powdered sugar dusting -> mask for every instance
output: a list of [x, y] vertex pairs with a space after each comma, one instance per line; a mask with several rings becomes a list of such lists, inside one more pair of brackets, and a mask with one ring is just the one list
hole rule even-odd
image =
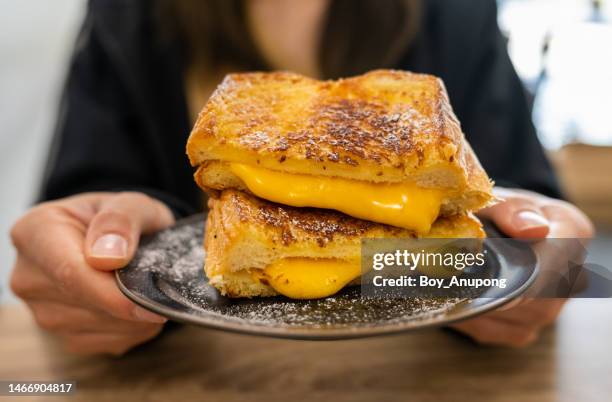
[[193, 224], [184, 224], [172, 229], [160, 232], [153, 238], [143, 242], [130, 266], [133, 270], [158, 274], [168, 281], [179, 284], [189, 280], [198, 275], [203, 268], [204, 259], [203, 240], [203, 222], [193, 222]]
[[259, 325], [269, 325], [304, 326], [322, 328], [327, 327], [350, 327], [355, 328], [397, 324], [416, 321], [429, 320], [444, 314], [462, 300], [456, 299], [435, 300], [431, 299], [369, 299], [359, 297], [359, 287], [346, 290], [337, 296], [315, 301], [275, 301], [261, 304], [255, 308], [247, 308], [235, 305], [228, 307], [234, 317], [248, 320]]

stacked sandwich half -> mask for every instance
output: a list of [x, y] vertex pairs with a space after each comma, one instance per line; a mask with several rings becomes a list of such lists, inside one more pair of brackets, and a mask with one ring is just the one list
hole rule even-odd
[[192, 165], [198, 167], [194, 180], [209, 194], [209, 210], [204, 247], [206, 251], [205, 270], [211, 284], [223, 294], [233, 297], [284, 295], [292, 298], [307, 299], [330, 296], [360, 278], [361, 238], [483, 238], [481, 223], [471, 214], [491, 202], [492, 184], [464, 137], [441, 81], [435, 77], [398, 71], [378, 70], [353, 78], [335, 81], [317, 81], [290, 72], [230, 74], [215, 91], [201, 113], [188, 141], [187, 150]]

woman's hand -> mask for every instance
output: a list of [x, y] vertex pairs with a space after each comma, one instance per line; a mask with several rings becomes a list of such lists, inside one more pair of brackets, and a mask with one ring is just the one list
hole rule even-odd
[[[479, 217], [493, 221], [506, 235], [516, 238], [580, 238], [587, 239], [593, 237], [594, 229], [589, 219], [579, 210], [571, 204], [526, 191], [496, 188], [495, 194], [504, 201], [479, 213]], [[520, 298], [514, 303], [473, 319], [453, 324], [451, 327], [465, 333], [480, 343], [520, 347], [525, 346], [536, 340], [541, 330], [555, 321], [566, 300], [561, 298]]]
[[107, 353], [121, 355], [131, 348], [156, 336], [161, 330], [166, 319], [137, 306], [125, 297], [115, 284], [113, 271], [126, 265], [134, 254], [141, 233], [149, 233], [161, 230], [174, 222], [173, 215], [165, 205], [141, 193], [89, 193], [38, 205], [25, 214], [12, 228], [11, 237], [18, 252], [10, 283], [13, 292], [27, 303], [39, 326], [58, 336], [68, 350], [83, 354]]

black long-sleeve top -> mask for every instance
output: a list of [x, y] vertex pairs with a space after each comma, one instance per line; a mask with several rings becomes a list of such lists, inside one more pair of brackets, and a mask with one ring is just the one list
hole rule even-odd
[[[185, 156], [185, 145], [190, 129], [184, 79], [184, 58], [179, 45], [160, 41], [150, 1], [124, 0], [92, 0], [76, 46], [63, 97], [56, 134], [43, 183], [41, 199], [53, 199], [85, 191], [141, 190], [163, 201], [180, 217], [203, 209], [201, 193], [192, 180], [193, 172]], [[452, 104], [467, 137], [485, 169], [498, 185], [524, 188], [555, 197], [560, 195], [553, 171], [546, 159], [533, 127], [525, 94], [507, 53], [505, 41], [497, 26], [497, 8], [494, 0], [426, 0], [421, 32], [396, 68], [438, 75], [445, 82]]]

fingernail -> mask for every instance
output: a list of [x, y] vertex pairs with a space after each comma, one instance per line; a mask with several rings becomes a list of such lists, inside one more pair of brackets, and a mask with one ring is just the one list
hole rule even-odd
[[91, 250], [91, 254], [93, 257], [112, 258], [126, 258], [128, 246], [127, 240], [121, 236], [116, 234], [106, 234], [97, 239], [94, 243]]
[[167, 318], [161, 316], [139, 307], [135, 307], [133, 310], [133, 316], [139, 320], [154, 323], [159, 323], [161, 324], [167, 322]]
[[530, 210], [523, 210], [516, 213], [513, 218], [513, 222], [515, 227], [520, 231], [525, 231], [549, 226], [549, 221], [544, 217], [540, 214], [534, 211]]

